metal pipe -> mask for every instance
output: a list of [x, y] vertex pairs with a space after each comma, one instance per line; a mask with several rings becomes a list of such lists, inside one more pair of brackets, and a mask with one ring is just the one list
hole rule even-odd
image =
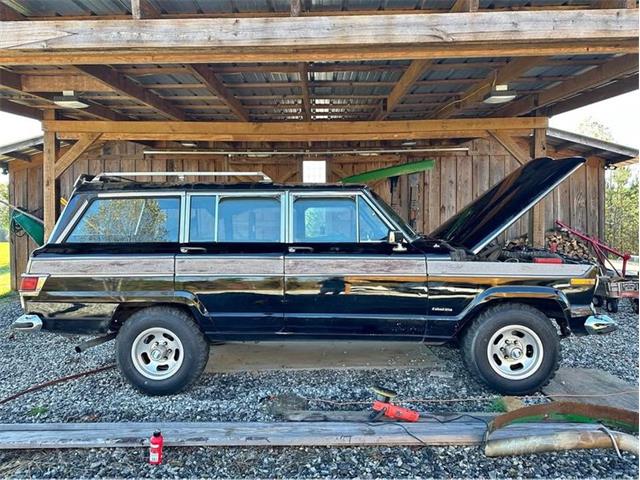
[[217, 155], [240, 156], [250, 156], [261, 157], [291, 155], [308, 155], [312, 156], [325, 155], [355, 155], [370, 156], [391, 153], [418, 153], [441, 152], [469, 152], [469, 147], [423, 147], [425, 148], [403, 149], [394, 149], [346, 150], [326, 150], [322, 151], [304, 150], [287, 151], [283, 150], [257, 151], [206, 150], [201, 149], [195, 150], [143, 150], [144, 155]]
[[117, 337], [117, 332], [112, 332], [103, 336], [84, 341], [77, 345], [75, 348], [76, 353], [81, 353], [85, 351], [90, 348], [100, 345], [108, 341], [112, 340]]
[[619, 432], [610, 432], [611, 436], [607, 432], [594, 431], [567, 431], [548, 435], [536, 435], [517, 438], [499, 439], [486, 441], [485, 454], [491, 457], [532, 454], [537, 453], [583, 449], [610, 448], [616, 448], [638, 455], [639, 449], [639, 439], [632, 435]]

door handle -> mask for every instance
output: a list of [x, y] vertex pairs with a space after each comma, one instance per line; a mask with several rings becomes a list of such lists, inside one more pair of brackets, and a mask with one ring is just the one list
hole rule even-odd
[[311, 247], [305, 246], [289, 246], [288, 249], [289, 253], [305, 252], [309, 253], [313, 253], [314, 251], [315, 250]]
[[190, 247], [182, 246], [184, 247], [180, 247], [180, 252], [185, 254], [188, 253], [206, 253], [206, 248], [202, 247]]

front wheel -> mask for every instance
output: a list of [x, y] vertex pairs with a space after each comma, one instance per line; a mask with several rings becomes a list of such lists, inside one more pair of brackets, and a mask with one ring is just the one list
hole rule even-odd
[[488, 308], [474, 320], [462, 337], [461, 346], [464, 360], [469, 369], [482, 381], [498, 392], [510, 395], [522, 395], [535, 392], [550, 381], [559, 365], [560, 349], [557, 331], [548, 318], [540, 311], [527, 305], [519, 304], [504, 304]]
[[209, 353], [209, 346], [201, 332], [191, 317], [183, 311], [169, 307], [151, 307], [134, 313], [120, 328], [116, 341], [116, 358], [119, 369], [132, 386], [144, 393], [152, 395], [164, 395], [177, 393], [187, 388], [199, 377], [206, 365]]

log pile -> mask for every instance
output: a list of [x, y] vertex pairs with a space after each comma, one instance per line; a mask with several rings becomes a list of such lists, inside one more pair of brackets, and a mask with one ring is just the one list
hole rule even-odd
[[[589, 246], [581, 240], [571, 236], [568, 232], [560, 230], [551, 230], [546, 233], [545, 238], [546, 242], [545, 244], [547, 249], [552, 250], [552, 245], [554, 242], [557, 246], [557, 253], [565, 255], [569, 257], [595, 262], [596, 260]], [[508, 241], [505, 247], [506, 250], [516, 250], [525, 249], [528, 243], [527, 234]]]

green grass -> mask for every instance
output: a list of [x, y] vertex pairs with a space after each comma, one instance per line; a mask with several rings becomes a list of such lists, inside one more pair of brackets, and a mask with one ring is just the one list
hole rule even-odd
[[0, 298], [7, 296], [11, 293], [10, 278], [9, 251], [9, 242], [0, 242]]

